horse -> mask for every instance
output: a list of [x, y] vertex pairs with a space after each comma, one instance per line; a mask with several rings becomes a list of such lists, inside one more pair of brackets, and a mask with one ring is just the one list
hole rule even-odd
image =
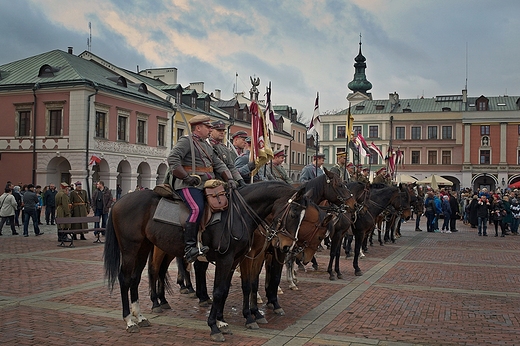
[[393, 207], [403, 218], [407, 219], [411, 216], [410, 195], [409, 190], [399, 185], [399, 187], [389, 186], [376, 189], [365, 189], [363, 207], [357, 213], [355, 221], [352, 226], [352, 230], [354, 234], [355, 241], [353, 267], [354, 267], [356, 276], [361, 276], [363, 273], [360, 268], [358, 263], [361, 247], [374, 227], [377, 216], [389, 207]]
[[[329, 263], [326, 271], [329, 273], [329, 280], [343, 279], [342, 273], [340, 272], [339, 261], [341, 254], [341, 246], [343, 239], [347, 236], [352, 236], [353, 234], [351, 229], [351, 225], [353, 221], [352, 218], [356, 216], [363, 206], [366, 189], [368, 189], [368, 185], [358, 182], [351, 182], [346, 185], [351, 192], [356, 203], [354, 209], [348, 214], [343, 213], [339, 215], [337, 221], [329, 224], [330, 232], [329, 239], [330, 237], [330, 250]], [[333, 264], [334, 266], [334, 272], [333, 269]]]
[[[278, 289], [281, 279], [285, 254], [294, 247], [299, 238], [298, 234], [287, 235], [287, 233], [281, 234], [275, 239], [276, 244], [262, 241], [265, 237], [261, 236], [261, 230], [256, 230], [254, 237], [253, 246], [240, 265], [243, 295], [243, 315], [246, 320], [246, 327], [252, 329], [258, 329], [258, 323], [268, 323], [257, 307], [257, 295], [259, 283], [259, 276], [265, 259], [266, 261], [266, 282], [265, 289], [268, 307], [272, 308], [275, 314], [281, 315], [285, 314], [278, 301]], [[324, 200], [343, 206], [347, 209], [351, 209], [356, 205], [351, 193], [342, 182], [339, 176], [325, 169], [325, 174], [315, 178], [300, 186], [306, 193], [312, 192], [311, 198], [312, 202], [317, 204]]]
[[[224, 341], [223, 332], [229, 333], [229, 328], [224, 320], [223, 313], [231, 282], [232, 275], [236, 266], [243, 258], [249, 249], [254, 229], [261, 223], [271, 233], [275, 233], [281, 228], [295, 233], [303, 218], [304, 206], [296, 202], [303, 198], [301, 193], [287, 195], [286, 183], [272, 182], [262, 182], [244, 187], [237, 190], [229, 190], [229, 208], [221, 214], [221, 221], [208, 226], [202, 235], [202, 242], [211, 248], [206, 258], [216, 264], [213, 292], [213, 300], [207, 323], [211, 331], [210, 336], [213, 341]], [[161, 197], [151, 190], [142, 190], [123, 196], [111, 209], [106, 229], [104, 255], [105, 276], [108, 280], [109, 289], [112, 290], [117, 276], [121, 294], [123, 318], [129, 332], [139, 332], [139, 326], [150, 326], [149, 322], [141, 313], [138, 301], [138, 287], [147, 258], [155, 245], [173, 257], [182, 257], [184, 253], [183, 227], [154, 221], [153, 216]], [[282, 220], [276, 219], [277, 229], [265, 224], [264, 219], [272, 212], [284, 216]], [[179, 219], [187, 219], [188, 211], [185, 207]], [[129, 304], [129, 290], [132, 308]], [[200, 275], [195, 267], [197, 277]], [[132, 316], [136, 319], [137, 323], [133, 321]]]

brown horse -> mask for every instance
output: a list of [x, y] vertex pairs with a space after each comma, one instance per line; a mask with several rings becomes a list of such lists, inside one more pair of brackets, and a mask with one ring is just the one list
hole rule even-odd
[[[262, 235], [262, 230], [255, 231], [252, 248], [240, 265], [243, 295], [243, 315], [246, 320], [246, 328], [257, 329], [257, 323], [268, 323], [257, 307], [257, 295], [259, 283], [259, 276], [265, 259], [266, 279], [265, 289], [268, 307], [272, 308], [275, 313], [281, 315], [285, 314], [278, 301], [278, 289], [280, 282], [286, 253], [293, 249], [300, 236], [294, 233], [288, 237], [287, 233], [281, 234], [271, 243], [265, 241], [266, 237]], [[311, 180], [300, 186], [308, 193], [312, 192], [311, 198], [312, 202], [317, 204], [324, 200], [340, 205], [349, 210], [356, 206], [350, 191], [345, 186], [337, 175], [325, 170], [325, 174]]]
[[[223, 318], [224, 305], [227, 298], [234, 269], [249, 250], [253, 232], [261, 224], [272, 233], [276, 234], [281, 229], [295, 233], [303, 217], [305, 205], [299, 203], [303, 200], [303, 189], [294, 196], [294, 189], [284, 183], [274, 182], [263, 182], [233, 190], [229, 194], [230, 205], [228, 210], [222, 212], [222, 221], [209, 226], [202, 236], [203, 243], [211, 248], [206, 257], [216, 265], [213, 293], [213, 302], [208, 318], [208, 325], [211, 330], [211, 338], [215, 341], [225, 341], [220, 326], [227, 332], [228, 327]], [[160, 199], [159, 195], [149, 189], [126, 195], [117, 202], [111, 210], [107, 225], [104, 255], [105, 274], [111, 290], [117, 277], [119, 281], [123, 310], [123, 317], [130, 332], [138, 331], [139, 327], [149, 325], [148, 320], [141, 314], [138, 302], [138, 287], [143, 270], [153, 246], [157, 246], [171, 256], [182, 257], [184, 252], [183, 228], [155, 221], [153, 216]], [[283, 217], [274, 220], [275, 227], [265, 224], [264, 219], [272, 212]], [[129, 290], [132, 310], [129, 304]], [[132, 316], [137, 319], [137, 323], [133, 321]], [[205, 273], [200, 274], [205, 277]]]

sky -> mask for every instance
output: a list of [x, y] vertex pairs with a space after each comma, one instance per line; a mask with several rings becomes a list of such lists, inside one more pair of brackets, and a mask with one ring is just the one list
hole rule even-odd
[[120, 67], [134, 71], [147, 68], [174, 67], [178, 69], [178, 83], [185, 87], [191, 82], [204, 82], [206, 93], [221, 89], [223, 99], [231, 99], [235, 90], [249, 96], [250, 77], [260, 77], [259, 91], [264, 94], [267, 83], [272, 82], [272, 103], [294, 107], [308, 122], [312, 116], [316, 95], [320, 94], [319, 105], [321, 113], [347, 109], [348, 84], [354, 77], [354, 59], [358, 53], [361, 34], [363, 54], [366, 58], [366, 76], [373, 86], [371, 91], [373, 99], [387, 99], [390, 93], [397, 92], [401, 99], [459, 94], [467, 83], [468, 96], [520, 95], [520, 46], [518, 42], [520, 1], [510, 0], [266, 0], [259, 1], [237, 0], [0, 0], [0, 65], [53, 50], [74, 47], [74, 55], [86, 51], [90, 21], [92, 26], [91, 52]]

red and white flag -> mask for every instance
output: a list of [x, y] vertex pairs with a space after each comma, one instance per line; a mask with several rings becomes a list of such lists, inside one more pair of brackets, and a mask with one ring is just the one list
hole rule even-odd
[[272, 151], [266, 124], [266, 120], [262, 111], [256, 102], [253, 101], [250, 106], [250, 111], [252, 115], [252, 135], [251, 140], [252, 140], [250, 153], [251, 161], [255, 161], [255, 169], [251, 173], [252, 176], [256, 174], [261, 167], [273, 159], [273, 151]]
[[318, 123], [322, 121], [320, 120], [319, 101], [319, 93], [317, 93], [314, 110], [313, 116], [309, 125], [309, 127], [307, 133], [310, 135], [314, 136], [315, 139], [317, 134], [318, 135], [319, 135], [318, 128]]
[[382, 153], [378, 146], [376, 145], [372, 142], [370, 145], [370, 149], [375, 152], [376, 152], [379, 157], [380, 157], [383, 162], [384, 158]]
[[91, 165], [95, 165], [100, 163], [101, 162], [101, 158], [96, 154], [93, 154], [90, 159], [89, 166]]

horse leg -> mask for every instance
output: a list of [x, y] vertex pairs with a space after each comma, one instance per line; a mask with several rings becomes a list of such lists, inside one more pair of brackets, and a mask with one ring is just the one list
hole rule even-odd
[[[222, 329], [227, 327], [226, 321], [221, 320], [219, 322], [217, 317], [223, 318], [219, 315], [223, 314], [225, 303], [230, 286], [233, 273], [233, 259], [232, 254], [228, 254], [228, 255], [217, 260], [214, 283], [213, 296], [213, 301], [208, 318], [207, 323], [211, 330], [210, 336], [213, 341], [223, 342], [225, 340]], [[198, 280], [199, 276], [197, 275], [196, 287], [199, 285]]]
[[178, 271], [177, 279], [177, 283], [180, 287], [180, 294], [187, 294], [191, 297], [195, 297], [195, 291], [192, 284], [191, 279], [190, 272], [188, 269], [189, 264], [185, 260], [185, 259], [181, 257], [177, 257], [176, 259]]
[[[191, 279], [191, 270], [189, 269], [190, 265], [182, 258], [182, 260], [184, 264], [185, 276], [184, 274], [185, 287], [187, 288], [189, 297], [196, 298], [195, 289], [194, 291], [193, 285]], [[192, 266], [191, 266], [192, 268], [194, 267]]]
[[139, 332], [139, 328], [137, 324], [132, 320], [132, 316], [130, 312], [129, 295], [131, 276], [131, 274], [127, 272], [122, 265], [118, 278], [120, 289], [122, 304], [122, 310], [123, 318], [126, 324], [126, 331], [132, 333]]
[[272, 308], [275, 314], [282, 316], [286, 314], [279, 304], [277, 297], [278, 287], [280, 283], [281, 279], [281, 275], [283, 268], [283, 261], [286, 255], [276, 248], [271, 256], [266, 256], [266, 260], [265, 264], [266, 270], [266, 285], [267, 307]]
[[199, 300], [199, 306], [203, 307], [207, 307], [211, 305], [212, 301], [208, 294], [207, 287], [206, 274], [209, 263], [207, 262], [195, 261], [193, 265], [194, 266], [196, 281], [196, 296]]
[[254, 259], [253, 262], [253, 273], [251, 286], [250, 307], [251, 313], [255, 320], [256, 324], [260, 323], [261, 324], [266, 324], [268, 323], [264, 316], [258, 307], [258, 297], [260, 277], [260, 273], [262, 269], [265, 257], [265, 253], [264, 255]]
[[137, 264], [135, 267], [133, 276], [131, 280], [130, 289], [131, 307], [131, 311], [132, 315], [137, 319], [137, 325], [140, 327], [149, 327], [150, 325], [149, 321], [142, 315], [139, 304], [138, 288], [141, 278], [141, 274], [146, 264], [147, 257], [149, 253], [150, 249], [147, 249], [147, 247], [142, 247], [139, 252], [137, 259]]
[[166, 255], [161, 264], [160, 270], [159, 271], [158, 292], [157, 292], [161, 310], [162, 308], [167, 310], [172, 308], [171, 307], [166, 299], [165, 295], [167, 290], [170, 290], [168, 271], [170, 264], [175, 257], [168, 255]]
[[243, 316], [246, 320], [245, 325], [247, 329], [260, 329], [256, 322], [252, 316], [251, 311], [252, 299], [253, 301], [252, 293], [253, 269], [253, 259], [246, 257], [240, 264], [240, 271], [241, 285], [243, 296], [243, 305], [242, 312]]
[[355, 270], [355, 275], [357, 276], [361, 276], [364, 274], [363, 273], [360, 268], [358, 262], [360, 254], [361, 246], [361, 244], [363, 240], [363, 234], [359, 232], [356, 232], [355, 236], [354, 257], [353, 262], [353, 266]]
[[159, 300], [158, 295], [159, 297], [158, 291], [160, 291], [159, 287], [159, 271], [160, 271], [158, 263], [160, 261], [162, 261], [160, 249], [154, 247], [150, 253], [149, 258], [148, 271], [150, 294], [150, 298], [152, 302], [152, 312], [159, 313], [164, 312], [160, 306]]
[[352, 252], [352, 245], [351, 245], [354, 238], [354, 236], [352, 235], [347, 235], [345, 239], [346, 241], [345, 251], [346, 253], [346, 258], [350, 257]]
[[294, 257], [290, 256], [290, 257], [286, 262], [286, 273], [287, 281], [289, 284], [289, 288], [292, 290], [299, 290], [299, 289], [296, 284], [297, 281], [295, 277], [294, 263], [295, 263]]

